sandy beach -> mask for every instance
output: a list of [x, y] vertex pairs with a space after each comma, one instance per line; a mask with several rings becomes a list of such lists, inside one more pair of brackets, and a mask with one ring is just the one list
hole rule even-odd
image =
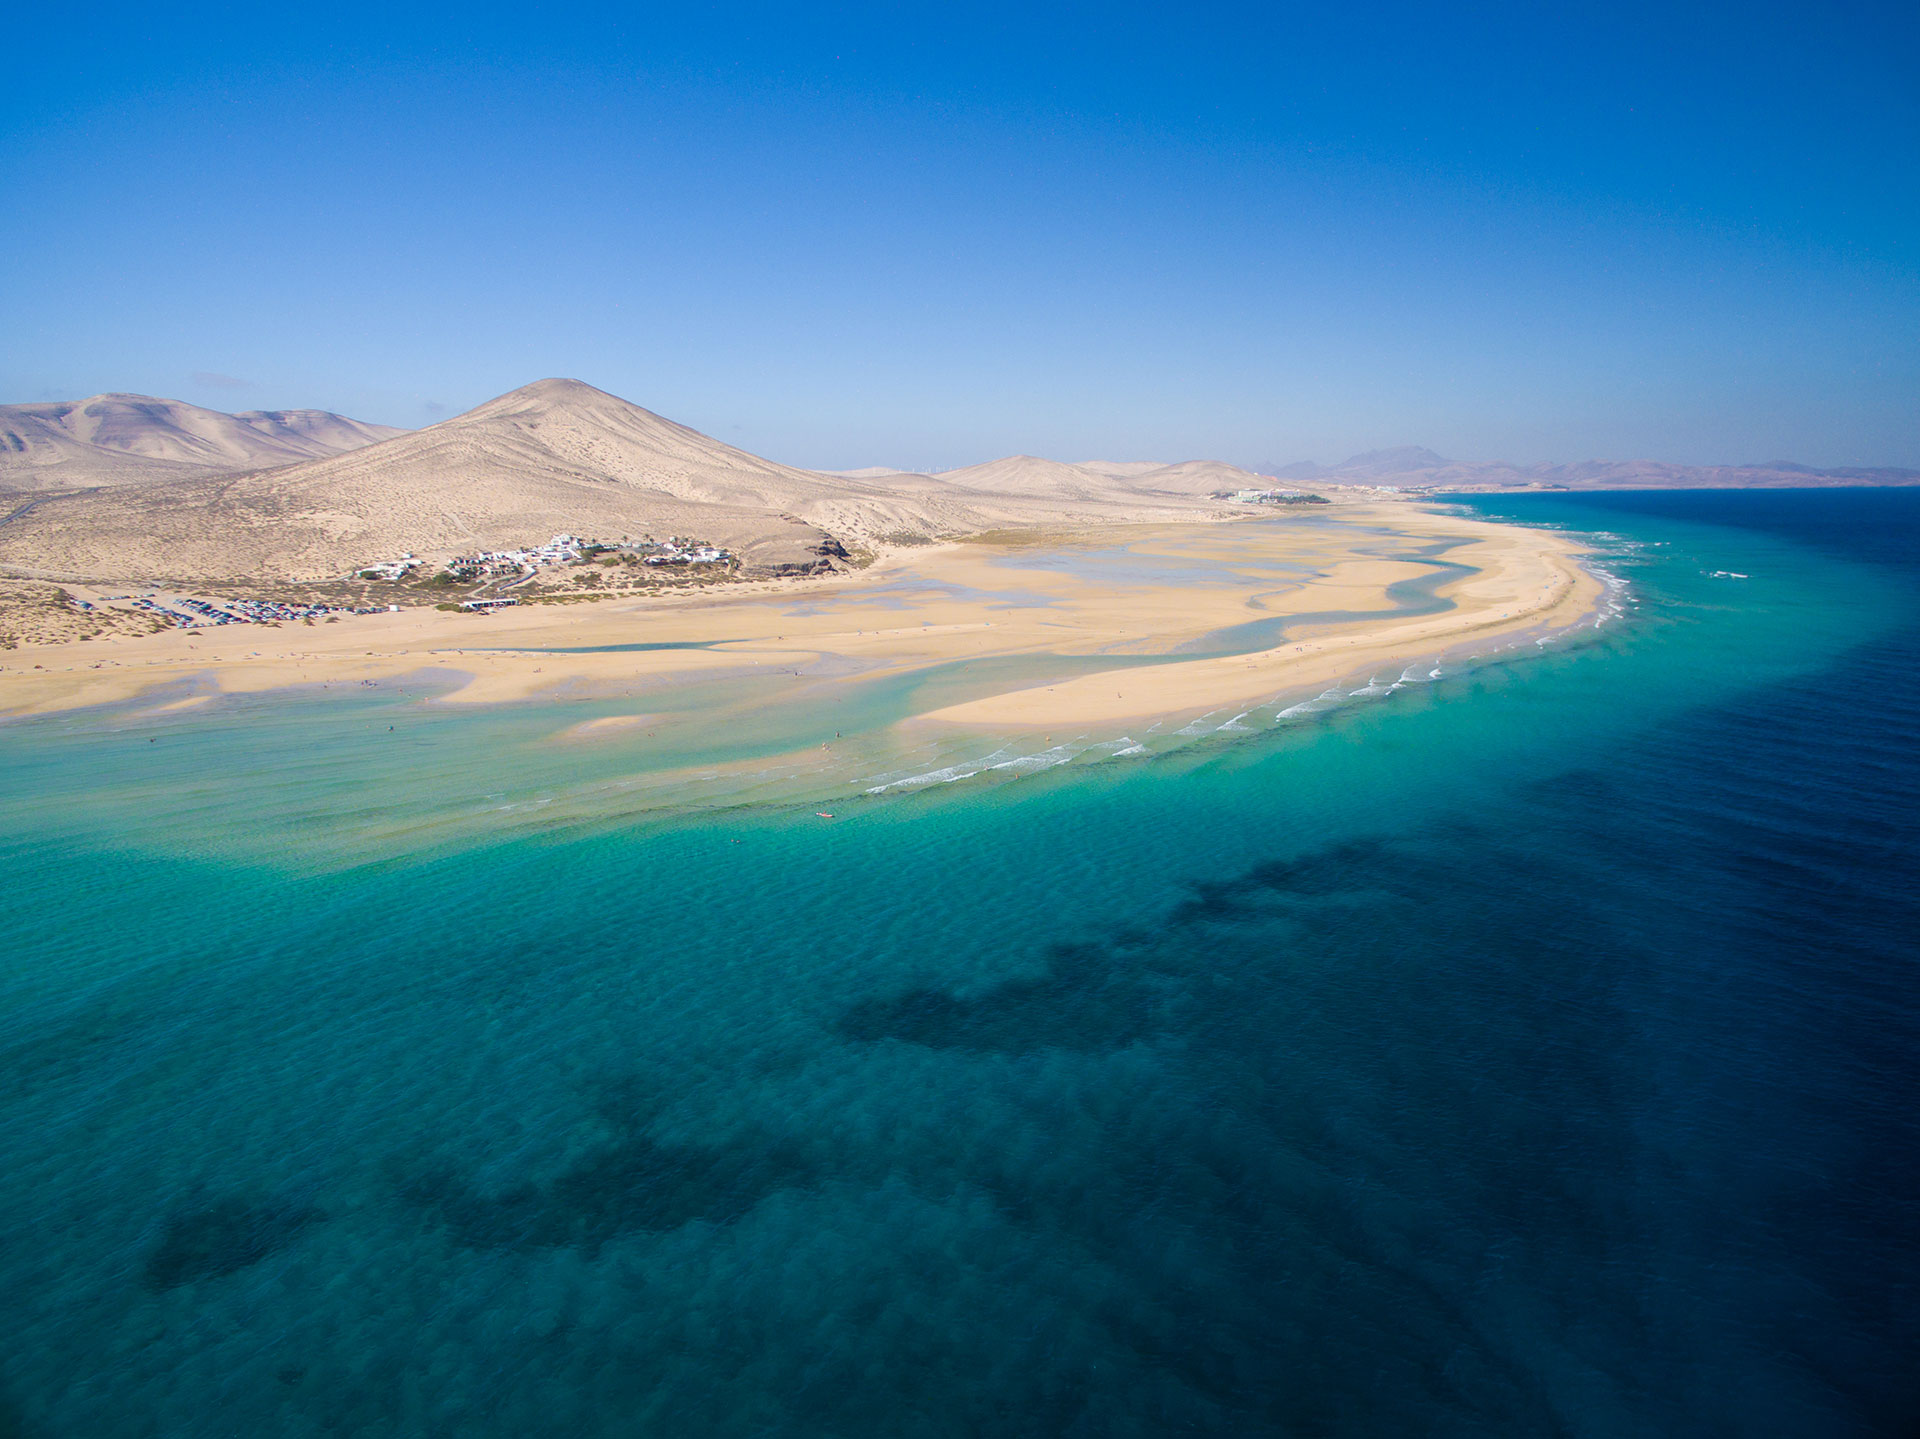
[[[18, 647], [0, 656], [0, 715], [20, 716], [155, 697], [156, 705], [190, 705], [226, 695], [294, 688], [414, 687], [437, 703], [494, 704], [530, 699], [635, 697], [637, 712], [623, 723], [600, 722], [575, 738], [627, 731], [644, 724], [645, 696], [687, 684], [734, 677], [758, 686], [762, 704], [876, 677], [965, 668], [959, 700], [951, 684], [933, 686], [907, 723], [1029, 730], [1050, 725], [1161, 718], [1256, 702], [1461, 645], [1489, 645], [1503, 634], [1575, 624], [1602, 591], [1567, 537], [1403, 503], [1362, 502], [1244, 522], [1070, 529], [894, 551], [856, 574], [736, 585], [686, 594], [519, 607], [485, 616], [420, 608], [306, 624], [224, 626]], [[1071, 676], [1047, 673], [1048, 656], [1071, 660]]]

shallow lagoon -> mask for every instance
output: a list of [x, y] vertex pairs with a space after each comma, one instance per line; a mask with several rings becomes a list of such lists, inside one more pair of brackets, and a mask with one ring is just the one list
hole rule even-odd
[[[1502, 498], [1495, 512], [1600, 531], [1635, 604], [1592, 640], [1481, 663], [1290, 722], [1201, 735], [1160, 755], [1075, 760], [868, 797], [893, 755], [851, 756], [844, 800], [765, 803], [726, 766], [781, 737], [687, 732], [664, 806], [619, 743], [555, 743], [593, 704], [454, 711], [397, 691], [238, 700], [170, 716], [74, 715], [0, 728], [5, 1099], [0, 1108], [0, 1282], [15, 1319], [0, 1385], [21, 1434], [379, 1433], [1896, 1433], [1920, 1409], [1901, 1345], [1916, 1326], [1914, 865], [1919, 804], [1915, 495]], [[663, 697], [662, 712], [724, 711], [721, 681]], [[706, 763], [722, 809], [690, 803], [684, 775]]]

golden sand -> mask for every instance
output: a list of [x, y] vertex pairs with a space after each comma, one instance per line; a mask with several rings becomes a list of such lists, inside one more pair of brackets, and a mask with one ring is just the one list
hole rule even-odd
[[[1219, 629], [1278, 616], [1362, 611], [1361, 617], [1294, 625], [1286, 643], [1255, 654], [1173, 661], [985, 691], [917, 713], [916, 722], [1015, 728], [1166, 716], [1249, 703], [1504, 634], [1573, 623], [1592, 608], [1602, 587], [1579, 566], [1579, 546], [1562, 536], [1403, 503], [1379, 501], [1241, 523], [1111, 527], [1056, 534], [1050, 546], [971, 541], [902, 551], [857, 574], [561, 606], [529, 605], [485, 615], [414, 609], [305, 625], [239, 625], [16, 648], [0, 655], [0, 715], [25, 715], [126, 700], [162, 686], [191, 685], [202, 695], [401, 682], [440, 703], [497, 703], [537, 697], [644, 695], [661, 687], [735, 675], [767, 683], [776, 704], [781, 681], [808, 689], [971, 660], [1011, 657], [1169, 654]], [[1439, 614], [1394, 614], [1388, 586], [1437, 571], [1410, 550], [1443, 541], [1445, 562], [1473, 567], [1437, 588], [1452, 606]], [[574, 728], [578, 740], [644, 723], [642, 713]], [[569, 653], [558, 650], [650, 643], [706, 647]]]

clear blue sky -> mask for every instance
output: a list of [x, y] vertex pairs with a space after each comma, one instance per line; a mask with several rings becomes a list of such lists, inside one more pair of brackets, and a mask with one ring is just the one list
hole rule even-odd
[[1920, 4], [1826, 4], [882, 7], [743, 6], [410, 13], [394, 8], [65, 10], [45, 5], [9, 20], [0, 125], [0, 400], [70, 398], [109, 389], [165, 394], [228, 409], [311, 405], [417, 426], [544, 375], [573, 375], [760, 452], [800, 464], [941, 467], [1007, 454], [1284, 461], [1415, 442], [1470, 460], [1618, 457], [1920, 466]]

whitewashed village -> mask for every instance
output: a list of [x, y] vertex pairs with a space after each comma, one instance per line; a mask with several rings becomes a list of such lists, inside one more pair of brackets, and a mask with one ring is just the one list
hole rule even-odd
[[[456, 556], [427, 573], [430, 564], [411, 553], [361, 566], [341, 578], [341, 585], [356, 584], [363, 592], [356, 602], [226, 597], [156, 588], [144, 592], [68, 598], [74, 609], [85, 611], [124, 608], [141, 614], [157, 626], [189, 629], [230, 625], [333, 622], [344, 616], [397, 611], [409, 605], [438, 600], [438, 608], [483, 613], [532, 600], [592, 598], [612, 591], [600, 575], [626, 566], [718, 576], [732, 574], [738, 564], [730, 550], [687, 537], [598, 540], [557, 533], [542, 545]], [[369, 586], [404, 586], [397, 601], [375, 602]], [[572, 585], [558, 593], [541, 585], [543, 581], [570, 580]], [[440, 597], [463, 590], [458, 599]]]
[[1210, 497], [1216, 500], [1239, 504], [1292, 506], [1297, 505], [1323, 505], [1331, 502], [1325, 497], [1317, 494], [1273, 488], [1265, 489], [1246, 489], [1216, 492]]
[[[732, 569], [736, 563], [731, 551], [680, 536], [661, 541], [624, 537], [618, 542], [585, 539], [568, 534], [555, 534], [546, 544], [519, 549], [479, 552], [452, 558], [431, 582], [481, 586], [481, 590], [457, 602], [461, 609], [482, 611], [519, 603], [520, 596], [504, 592], [534, 584], [545, 571], [596, 563], [607, 568], [634, 564]], [[418, 562], [409, 554], [399, 561], [360, 572], [363, 578], [383, 571], [398, 579]], [[593, 578], [590, 571], [576, 577], [576, 583]]]

